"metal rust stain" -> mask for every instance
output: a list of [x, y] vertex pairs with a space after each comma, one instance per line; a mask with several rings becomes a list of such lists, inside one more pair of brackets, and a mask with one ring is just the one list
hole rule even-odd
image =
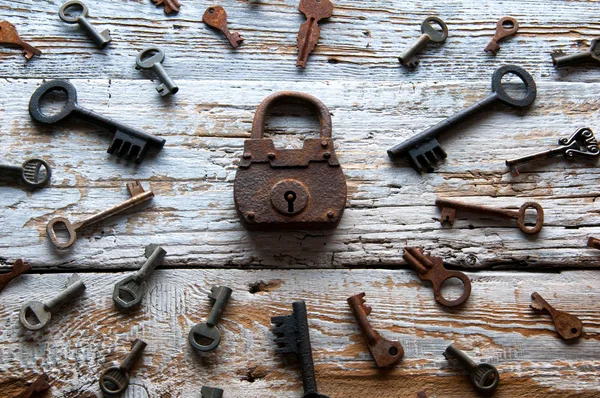
[[22, 48], [23, 54], [28, 61], [35, 55], [39, 56], [43, 53], [40, 50], [34, 47], [22, 40], [18, 34], [15, 26], [7, 21], [0, 21], [0, 44], [5, 44], [18, 46]]
[[561, 337], [566, 340], [572, 340], [580, 337], [581, 335], [583, 326], [581, 320], [575, 316], [563, 311], [557, 310], [552, 306], [535, 291], [532, 295], [533, 302], [529, 305], [534, 309], [540, 311], [547, 311], [552, 317], [556, 330]]
[[174, 12], [176, 13], [179, 12], [181, 4], [178, 0], [152, 0], [152, 1], [156, 6], [160, 6], [163, 5], [165, 14], [168, 14]]

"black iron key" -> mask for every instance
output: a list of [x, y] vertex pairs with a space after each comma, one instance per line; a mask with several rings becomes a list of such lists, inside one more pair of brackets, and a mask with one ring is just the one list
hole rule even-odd
[[[433, 172], [433, 165], [448, 156], [438, 143], [437, 138], [445, 131], [490, 105], [498, 101], [517, 108], [526, 107], [533, 103], [537, 94], [536, 85], [532, 76], [522, 68], [513, 65], [501, 66], [492, 76], [492, 94], [455, 115], [395, 146], [388, 150], [388, 155], [393, 159], [408, 153], [413, 167], [418, 171]], [[527, 93], [524, 97], [520, 98], [513, 97], [507, 93], [502, 83], [503, 76], [511, 72], [521, 79], [525, 85]]]
[[99, 385], [105, 396], [121, 396], [122, 394], [127, 388], [129, 384], [129, 373], [134, 365], [141, 357], [143, 352], [147, 345], [148, 344], [137, 338], [132, 344], [131, 350], [119, 367], [111, 367], [102, 372], [99, 381]]
[[302, 372], [304, 391], [304, 398], [329, 398], [325, 395], [318, 393], [311, 347], [307, 316], [306, 306], [304, 301], [297, 301], [292, 304], [293, 310], [292, 315], [271, 317], [271, 321], [275, 326], [272, 330], [276, 337], [275, 342], [279, 345], [275, 350], [275, 354], [295, 354], [298, 358], [301, 366]]
[[222, 286], [218, 287], [214, 286], [208, 296], [211, 299], [215, 301], [212, 309], [206, 322], [195, 325], [190, 331], [188, 338], [190, 345], [195, 349], [202, 352], [207, 352], [216, 349], [220, 343], [221, 339], [221, 334], [217, 326], [232, 293], [232, 289]]
[[213, 387], [203, 386], [201, 389], [201, 398], [222, 398], [223, 396], [224, 390], [217, 388]]
[[33, 188], [41, 187], [47, 184], [51, 177], [52, 172], [48, 163], [41, 159], [34, 159], [27, 159], [21, 166], [4, 165], [0, 165], [0, 179], [8, 181], [18, 181], [27, 186]]
[[561, 68], [569, 66], [572, 66], [583, 63], [594, 63], [600, 64], [600, 38], [592, 40], [590, 48], [586, 51], [573, 54], [567, 56], [563, 51], [559, 50], [551, 54], [553, 64], [555, 68]]
[[[136, 163], [141, 163], [146, 152], [148, 145], [160, 149], [165, 145], [165, 140], [149, 134], [141, 130], [128, 126], [113, 119], [106, 117], [86, 108], [80, 106], [77, 102], [77, 93], [75, 87], [69, 82], [65, 80], [53, 80], [41, 85], [33, 94], [30, 100], [29, 107], [29, 112], [32, 118], [37, 121], [44, 124], [54, 124], [67, 118], [72, 115], [113, 131], [115, 135], [107, 151], [110, 154], [116, 153], [117, 157], [123, 157], [127, 160], [134, 158]], [[61, 111], [55, 114], [49, 115], [43, 112], [40, 106], [41, 101], [45, 95], [53, 91], [61, 91], [67, 93], [67, 102]]]
[[454, 359], [458, 361], [462, 366], [468, 370], [471, 382], [478, 391], [482, 393], [489, 393], [497, 387], [500, 378], [496, 367], [487, 363], [476, 363], [471, 359], [462, 351], [455, 347], [452, 343], [445, 351], [443, 355], [447, 360]]

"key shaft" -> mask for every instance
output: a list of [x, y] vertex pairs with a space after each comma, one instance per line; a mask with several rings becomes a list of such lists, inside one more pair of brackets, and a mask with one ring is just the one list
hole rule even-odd
[[551, 55], [554, 67], [558, 69], [570, 66], [574, 66], [579, 64], [593, 62], [600, 64], [600, 39], [594, 39], [591, 43], [590, 49], [584, 52], [581, 52], [569, 55], [564, 54], [562, 51], [556, 51], [553, 53]]
[[209, 315], [206, 322], [210, 326], [216, 326], [220, 320], [222, 316], [230, 298], [232, 293], [232, 289], [224, 286], [218, 287], [212, 287], [209, 297], [215, 300], [213, 306]]
[[53, 313], [61, 306], [72, 300], [74, 298], [82, 294], [86, 288], [86, 287], [77, 274], [73, 274], [69, 279], [69, 284], [66, 289], [65, 289], [57, 295], [44, 303], [45, 308], [50, 312]]

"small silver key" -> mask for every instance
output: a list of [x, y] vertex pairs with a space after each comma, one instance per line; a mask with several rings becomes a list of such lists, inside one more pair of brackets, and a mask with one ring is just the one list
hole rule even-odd
[[551, 55], [554, 67], [558, 69], [559, 68], [576, 65], [582, 63], [594, 63], [600, 64], [600, 38], [592, 40], [591, 45], [588, 51], [577, 53], [571, 55], [567, 55], [562, 51], [556, 51], [553, 53]]
[[52, 299], [45, 302], [35, 301], [30, 301], [25, 304], [21, 310], [20, 315], [20, 323], [26, 328], [33, 331], [41, 329], [49, 323], [52, 314], [62, 305], [70, 301], [83, 293], [86, 287], [77, 274], [73, 274], [67, 281], [67, 288]]
[[132, 344], [132, 347], [130, 352], [123, 361], [119, 367], [111, 367], [102, 372], [99, 381], [100, 388], [106, 396], [120, 396], [127, 388], [129, 384], [129, 372], [142, 355], [147, 343], [137, 338]]
[[[112, 40], [110, 34], [109, 30], [104, 30], [100, 32], [94, 28], [86, 18], [88, 16], [89, 10], [87, 6], [82, 1], [76, 0], [71, 0], [63, 4], [59, 10], [59, 15], [60, 19], [67, 23], [71, 24], [78, 23], [81, 27], [96, 44], [101, 49], [105, 48], [108, 43]], [[81, 9], [80, 15], [74, 16], [68, 12], [69, 9]]]
[[483, 393], [490, 392], [496, 388], [499, 382], [499, 374], [497, 370], [493, 365], [486, 363], [481, 363], [477, 364], [472, 360], [463, 352], [451, 344], [445, 351], [443, 355], [447, 360], [454, 359], [460, 362], [462, 366], [468, 370], [471, 382], [477, 390]]
[[137, 273], [126, 278], [116, 284], [113, 293], [113, 300], [116, 306], [122, 310], [129, 310], [139, 305], [146, 290], [147, 281], [154, 270], [164, 259], [167, 252], [161, 247], [157, 245], [151, 244], [146, 246], [145, 255], [147, 260]]
[[[424, 20], [421, 26], [421, 30], [422, 34], [419, 38], [416, 43], [411, 46], [405, 53], [398, 58], [400, 63], [404, 66], [410, 68], [415, 68], [420, 62], [416, 55], [422, 51], [428, 42], [441, 43], [445, 42], [448, 36], [448, 27], [440, 18], [434, 17], [429, 17]], [[432, 22], [437, 24], [443, 29], [439, 32], [432, 26]]]
[[32, 188], [38, 188], [47, 184], [51, 177], [52, 172], [48, 163], [41, 159], [34, 159], [36, 158], [27, 160], [20, 166], [4, 165], [0, 165], [0, 179], [4, 180], [19, 181], [25, 185]]
[[[208, 296], [211, 299], [215, 301], [213, 307], [207, 320], [205, 323], [195, 325], [190, 331], [188, 338], [190, 345], [195, 349], [199, 351], [206, 352], [216, 349], [220, 343], [221, 338], [221, 334], [217, 326], [232, 293], [232, 289], [224, 286], [213, 286]], [[210, 341], [210, 343], [205, 345], [204, 340]]]
[[169, 94], [176, 94], [179, 89], [173, 80], [168, 75], [162, 64], [165, 58], [165, 54], [164, 51], [156, 47], [150, 47], [141, 51], [136, 58], [136, 69], [143, 69], [147, 70], [150, 69], [155, 72], [162, 84], [156, 86], [156, 91], [162, 95], [160, 96], [165, 96]]

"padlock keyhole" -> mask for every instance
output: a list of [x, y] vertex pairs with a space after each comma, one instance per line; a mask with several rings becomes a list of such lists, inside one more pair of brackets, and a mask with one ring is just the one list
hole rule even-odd
[[296, 199], [296, 193], [292, 191], [287, 191], [284, 195], [285, 200], [288, 202], [288, 213], [294, 213], [294, 202]]

